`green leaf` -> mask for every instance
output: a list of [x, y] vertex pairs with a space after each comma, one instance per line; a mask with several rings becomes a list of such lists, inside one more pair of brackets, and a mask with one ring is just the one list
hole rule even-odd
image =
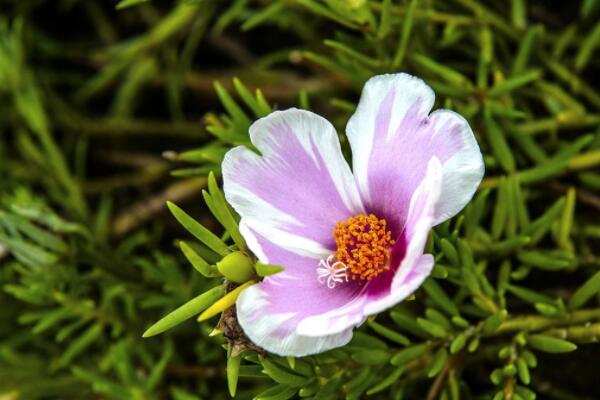
[[506, 310], [500, 310], [499, 312], [487, 318], [482, 325], [482, 329], [483, 333], [488, 334], [494, 333], [507, 318], [508, 314]]
[[305, 377], [301, 376], [286, 370], [278, 366], [267, 359], [263, 359], [262, 364], [264, 373], [271, 377], [275, 381], [281, 384], [294, 387], [301, 387], [306, 385], [310, 381]]
[[565, 205], [564, 205], [562, 214], [559, 226], [558, 237], [558, 243], [561, 248], [568, 251], [573, 251], [574, 246], [570, 238], [573, 225], [573, 221], [575, 212], [576, 198], [576, 192], [574, 188], [570, 187], [567, 192]]
[[447, 239], [446, 238], [442, 238], [439, 243], [442, 251], [450, 263], [455, 266], [458, 266], [460, 262], [459, 259], [458, 253], [456, 249], [452, 243]]
[[127, 8], [144, 3], [148, 2], [150, 0], [121, 0], [115, 7], [115, 9], [120, 10]]
[[397, 368], [385, 378], [380, 382], [371, 388], [367, 390], [367, 395], [371, 395], [380, 392], [384, 390], [396, 382], [400, 378], [404, 371], [404, 367]]
[[284, 385], [280, 384], [264, 391], [259, 394], [252, 399], [255, 400], [287, 400], [293, 397], [298, 389], [295, 387], [289, 387], [288, 385]]
[[402, 21], [402, 28], [400, 40], [398, 43], [398, 47], [395, 54], [391, 65], [395, 68], [401, 67], [407, 48], [409, 42], [413, 24], [415, 11], [419, 0], [410, 0], [407, 9], [406, 13]]
[[569, 257], [567, 258], [564, 254], [544, 252], [535, 250], [529, 251], [521, 251], [518, 255], [518, 259], [525, 264], [545, 270], [550, 271], [556, 271], [565, 269], [570, 267], [572, 263], [572, 259]]
[[462, 350], [465, 345], [467, 341], [468, 337], [466, 334], [462, 334], [457, 335], [453, 341], [451, 343], [450, 348], [450, 352], [451, 354], [455, 354]]
[[62, 367], [66, 366], [77, 356], [84, 352], [89, 347], [93, 345], [102, 335], [102, 326], [99, 324], [94, 324], [84, 332], [76, 339], [71, 342], [57, 362], [57, 366]]
[[231, 397], [235, 397], [237, 389], [241, 359], [241, 354], [236, 356], [229, 356], [227, 360], [227, 366], [226, 370], [227, 374], [227, 381], [229, 393]]
[[223, 296], [224, 291], [222, 286], [217, 286], [187, 302], [158, 321], [145, 331], [143, 335], [144, 338], [155, 336], [190, 318], [206, 309]]
[[206, 228], [196, 221], [172, 202], [167, 202], [168, 208], [178, 221], [194, 236], [208, 247], [217, 253], [223, 256], [227, 255], [230, 251], [226, 244], [220, 239]]
[[442, 338], [446, 337], [447, 333], [443, 326], [429, 320], [422, 318], [417, 318], [417, 322], [421, 328], [432, 336], [438, 338]]
[[370, 350], [363, 350], [355, 352], [351, 354], [351, 358], [358, 363], [364, 365], [378, 365], [387, 363], [389, 359], [389, 352], [386, 350], [368, 349]]
[[394, 355], [390, 361], [392, 365], [397, 366], [401, 366], [420, 357], [422, 355], [428, 350], [428, 345], [424, 344], [419, 344], [407, 348], [398, 352]]
[[401, 345], [406, 346], [410, 344], [410, 340], [405, 336], [386, 327], [374, 321], [367, 321], [367, 325], [377, 333], [382, 336]]
[[506, 288], [509, 292], [522, 299], [533, 304], [538, 303], [544, 303], [552, 305], [556, 302], [551, 298], [530, 289], [510, 284]]
[[185, 256], [195, 269], [199, 272], [204, 276], [208, 278], [216, 277], [220, 275], [215, 266], [209, 265], [188, 243], [184, 241], [180, 241], [179, 244], [181, 250]]
[[515, 171], [516, 165], [513, 154], [508, 145], [500, 127], [492, 117], [491, 112], [487, 111], [484, 115], [484, 119], [487, 136], [492, 152], [497, 160], [505, 171], [510, 173]]
[[531, 381], [530, 377], [529, 368], [526, 362], [523, 358], [519, 358], [516, 363], [518, 376], [522, 383], [528, 385]]
[[491, 88], [488, 92], [489, 95], [494, 96], [504, 95], [541, 78], [542, 74], [541, 70], [531, 70], [533, 71], [524, 72], [517, 75], [511, 77]]
[[446, 362], [448, 358], [448, 353], [445, 348], [440, 348], [436, 353], [430, 368], [427, 374], [428, 378], [432, 378], [439, 374]]
[[569, 307], [572, 309], [576, 309], [581, 307], [587, 302], [595, 295], [600, 292], [600, 271], [598, 271], [583, 284], [572, 296], [569, 303]]
[[198, 316], [197, 321], [200, 322], [204, 321], [216, 315], [233, 306], [238, 298], [242, 291], [257, 283], [254, 281], [249, 281], [226, 293], [223, 297], [216, 301], [207, 308]]
[[218, 187], [214, 173], [211, 171], [208, 177], [208, 186], [210, 195], [215, 212], [215, 216], [231, 236], [234, 242], [238, 247], [242, 251], [246, 249], [246, 244], [244, 239], [239, 230], [238, 223], [227, 203], [222, 192]]
[[459, 311], [457, 307], [451, 299], [447, 295], [439, 284], [432, 279], [428, 279], [423, 285], [424, 290], [426, 291], [429, 296], [436, 304], [439, 308], [445, 311], [452, 316], [459, 316]]
[[600, 46], [600, 21], [594, 27], [591, 33], [587, 34], [583, 40], [580, 47], [575, 59], [575, 68], [578, 70], [583, 70], [587, 65], [592, 56], [593, 52]]
[[535, 334], [537, 335], [532, 335], [527, 338], [527, 343], [533, 348], [544, 352], [551, 353], [562, 353], [569, 352], [573, 351], [577, 349], [576, 345], [568, 341], [554, 337], [544, 335], [540, 334]]
[[241, 127], [245, 127], [249, 126], [252, 122], [243, 110], [235, 101], [223, 86], [219, 82], [215, 82], [214, 86], [216, 93], [227, 112], [231, 117], [235, 123]]
[[259, 261], [257, 261], [255, 265], [255, 267], [256, 271], [259, 276], [264, 277], [277, 274], [285, 270], [285, 268], [281, 266], [269, 264], [265, 264]]

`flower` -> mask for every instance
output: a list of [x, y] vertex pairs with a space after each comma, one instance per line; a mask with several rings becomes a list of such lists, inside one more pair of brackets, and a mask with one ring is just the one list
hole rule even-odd
[[434, 102], [434, 92], [421, 79], [402, 73], [374, 76], [366, 84], [356, 111], [347, 124], [346, 131], [352, 151], [353, 173], [343, 157], [337, 133], [328, 121], [312, 112], [295, 109], [275, 112], [255, 122], [250, 128], [250, 139], [261, 155], [242, 146], [229, 150], [222, 164], [225, 197], [241, 216], [240, 229], [250, 248], [261, 262], [285, 266], [284, 271], [244, 290], [236, 302], [238, 322], [252, 342], [270, 352], [285, 356], [301, 356], [318, 353], [344, 345], [351, 340], [353, 328], [363, 323], [369, 315], [378, 313], [400, 302], [417, 289], [431, 272], [435, 260], [424, 249], [430, 229], [458, 213], [471, 199], [483, 176], [484, 168], [480, 149], [466, 120], [451, 110], [438, 110], [429, 114]]

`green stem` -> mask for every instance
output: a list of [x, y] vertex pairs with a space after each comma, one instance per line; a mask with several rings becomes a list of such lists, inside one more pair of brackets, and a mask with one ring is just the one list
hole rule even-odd
[[514, 318], [509, 319], [502, 323], [498, 330], [498, 333], [520, 331], [536, 331], [555, 328], [563, 326], [575, 325], [598, 319], [600, 319], [600, 308], [596, 309], [587, 309], [574, 311], [563, 316], [555, 317], [547, 317], [536, 315], [519, 316]]
[[590, 324], [560, 328], [555, 328], [544, 332], [544, 334], [557, 337], [571, 341], [581, 343], [600, 342], [600, 323], [593, 323], [595, 324]]

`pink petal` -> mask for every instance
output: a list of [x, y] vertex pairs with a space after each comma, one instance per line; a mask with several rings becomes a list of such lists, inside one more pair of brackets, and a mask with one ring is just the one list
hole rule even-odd
[[[275, 112], [255, 122], [250, 129], [251, 141], [262, 154], [262, 157], [244, 147], [237, 147], [228, 152], [223, 163], [224, 191], [228, 201], [242, 217], [242, 221], [251, 229], [268, 238], [278, 245], [298, 254], [316, 258], [326, 257], [336, 247], [332, 234], [335, 223], [364, 211], [351, 171], [342, 155], [337, 134], [330, 123], [314, 113], [295, 109]], [[250, 248], [257, 254], [261, 254], [261, 248]]]
[[304, 335], [298, 332], [298, 325], [306, 318], [339, 309], [352, 302], [361, 289], [351, 284], [339, 286], [332, 289], [318, 282], [316, 269], [318, 264], [318, 260], [293, 253], [278, 246], [251, 230], [247, 231], [260, 247], [262, 252], [272, 263], [285, 266], [285, 271], [273, 276], [267, 277], [260, 283], [243, 291], [236, 303], [238, 320], [244, 331], [252, 342], [270, 352], [285, 356], [301, 356], [318, 353], [346, 344], [352, 336], [352, 325], [347, 325], [346, 329], [333, 333], [323, 333], [317, 332], [313, 335]]
[[361, 324], [368, 315], [373, 315], [391, 307], [404, 299], [416, 290], [429, 275], [434, 264], [432, 255], [423, 255], [429, 232], [434, 223], [434, 217], [437, 205], [440, 200], [440, 191], [442, 187], [442, 168], [440, 162], [434, 157], [429, 161], [425, 178], [421, 182], [411, 198], [405, 231], [403, 235], [405, 243], [404, 255], [398, 268], [388, 274], [381, 275], [368, 283], [359, 293], [343, 306], [323, 314], [311, 316], [301, 321], [298, 327], [298, 332], [303, 335], [314, 336], [333, 334]]
[[434, 156], [438, 158], [443, 168], [442, 198], [435, 213], [435, 224], [440, 223], [458, 213], [470, 200], [482, 178], [484, 169], [481, 153], [471, 130], [466, 120], [452, 111], [440, 110], [428, 115], [434, 103], [434, 93], [421, 79], [401, 73], [373, 77], [366, 83], [357, 109], [347, 125], [347, 133], [353, 152], [353, 169], [362, 196], [368, 210], [390, 221], [396, 229], [401, 229], [406, 221], [409, 203], [413, 193], [425, 175], [427, 163]]

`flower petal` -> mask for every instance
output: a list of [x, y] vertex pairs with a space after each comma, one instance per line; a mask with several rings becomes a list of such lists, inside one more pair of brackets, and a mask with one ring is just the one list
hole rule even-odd
[[357, 110], [348, 123], [346, 130], [353, 152], [353, 169], [359, 188], [367, 209], [393, 222], [401, 229], [407, 217], [407, 206], [414, 191], [425, 175], [427, 163], [434, 156], [439, 159], [443, 167], [443, 198], [436, 210], [435, 223], [440, 223], [458, 213], [472, 197], [483, 176], [484, 168], [481, 153], [467, 121], [459, 115], [449, 110], [439, 110], [428, 115], [433, 105], [435, 96], [431, 88], [420, 79], [407, 74], [400, 73], [372, 77], [365, 85]]
[[441, 191], [444, 186], [442, 167], [438, 159], [434, 157], [429, 161], [426, 176], [412, 196], [405, 229], [406, 250], [403, 258], [392, 280], [391, 287], [370, 291], [371, 301], [365, 308], [365, 314], [371, 315], [382, 311], [396, 304], [404, 299], [418, 288], [431, 272], [435, 261], [431, 255], [423, 253], [431, 229], [435, 224], [436, 209], [441, 201]]
[[272, 263], [285, 266], [285, 270], [273, 276], [266, 277], [262, 282], [243, 291], [237, 301], [237, 314], [239, 323], [251, 341], [269, 352], [285, 356], [300, 356], [319, 353], [346, 344], [352, 337], [352, 325], [341, 331], [330, 334], [315, 332], [309, 336], [300, 334], [297, 329], [302, 320], [311, 316], [322, 314], [339, 308], [352, 301], [358, 293], [358, 288], [352, 285], [335, 287], [333, 290], [318, 282], [316, 269], [319, 262], [312, 258], [299, 255], [281, 248], [250, 229], [246, 228], [259, 247], [261, 254]]
[[350, 169], [343, 157], [336, 131], [327, 120], [311, 112], [293, 109], [277, 111], [255, 122], [250, 128], [251, 141], [262, 154], [262, 157], [244, 147], [237, 147], [227, 153], [223, 162], [224, 189], [226, 198], [239, 214], [246, 225], [280, 246], [302, 255], [318, 258], [326, 257], [335, 247], [332, 232], [335, 223], [363, 211], [363, 206]]
[[298, 327], [298, 332], [303, 335], [313, 335], [315, 331], [322, 335], [342, 332], [349, 327], [360, 325], [368, 315], [373, 315], [393, 306], [403, 300], [418, 288], [430, 273], [434, 263], [433, 256], [423, 254], [429, 233], [434, 223], [434, 218], [442, 186], [442, 167], [438, 159], [434, 157], [428, 163], [426, 175], [413, 195], [411, 199], [404, 236], [406, 247], [404, 256], [392, 279], [388, 276], [381, 276], [369, 282], [361, 293], [343, 306], [323, 314], [312, 316], [303, 320]]

